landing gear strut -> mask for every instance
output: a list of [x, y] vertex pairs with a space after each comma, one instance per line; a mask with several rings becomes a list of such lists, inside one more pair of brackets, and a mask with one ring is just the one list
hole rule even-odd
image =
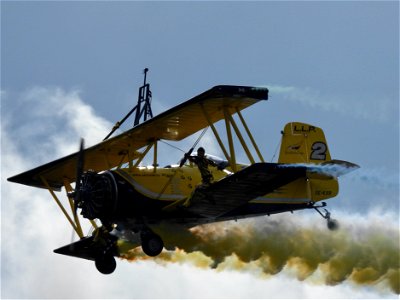
[[105, 226], [101, 226], [94, 234], [94, 242], [97, 244], [96, 249], [97, 248], [95, 256], [95, 265], [98, 271], [103, 274], [110, 274], [114, 272], [117, 265], [115, 260], [114, 255], [117, 255], [117, 251], [116, 244], [117, 238], [109, 234], [110, 230]]
[[339, 228], [339, 224], [337, 220], [331, 218], [331, 213], [326, 209], [324, 209], [325, 213], [324, 214], [317, 208], [321, 208], [326, 206], [326, 202], [322, 202], [322, 206], [313, 206], [313, 207], [323, 218], [327, 220], [327, 226], [329, 230], [334, 231], [332, 230], [336, 230]]

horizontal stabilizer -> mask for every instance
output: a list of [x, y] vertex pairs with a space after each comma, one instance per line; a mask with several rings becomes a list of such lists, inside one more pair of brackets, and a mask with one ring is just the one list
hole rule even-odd
[[307, 170], [311, 172], [319, 173], [320, 174], [334, 177], [338, 177], [344, 175], [353, 171], [361, 167], [359, 165], [350, 162], [339, 160], [331, 160], [317, 165], [307, 165]]
[[94, 237], [92, 235], [91, 237], [87, 237], [83, 238], [78, 241], [64, 246], [54, 250], [55, 253], [60, 254], [71, 256], [75, 257], [94, 261], [98, 255], [99, 251], [99, 248], [94, 241]]

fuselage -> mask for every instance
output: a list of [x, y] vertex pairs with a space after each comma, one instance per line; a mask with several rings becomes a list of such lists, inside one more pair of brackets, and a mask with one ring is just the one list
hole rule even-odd
[[[190, 196], [197, 186], [201, 184], [201, 176], [196, 164], [188, 164], [181, 167], [177, 165], [167, 166], [162, 168], [156, 167], [120, 168], [102, 175], [111, 178], [105, 181], [114, 186], [109, 188], [112, 199], [104, 212], [105, 219], [112, 223], [119, 223], [128, 224], [133, 228], [135, 224], [169, 222], [195, 225], [204, 223], [278, 213], [286, 211], [292, 211], [306, 208], [312, 203], [336, 196], [338, 189], [337, 178], [325, 178], [315, 174], [309, 174], [277, 189], [267, 195], [255, 198], [244, 205], [217, 218], [210, 219], [196, 215], [178, 206], [173, 209], [165, 209], [176, 203], [182, 202]], [[210, 166], [209, 168], [216, 182], [232, 174], [229, 168], [222, 170]], [[239, 164], [238, 168], [246, 167]]]

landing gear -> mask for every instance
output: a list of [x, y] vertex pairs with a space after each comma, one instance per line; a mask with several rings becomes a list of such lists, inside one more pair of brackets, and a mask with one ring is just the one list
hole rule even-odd
[[339, 228], [339, 224], [337, 220], [331, 218], [331, 213], [326, 209], [324, 209], [325, 213], [324, 215], [318, 208], [321, 208], [326, 206], [326, 202], [322, 202], [322, 206], [313, 206], [313, 207], [323, 218], [327, 220], [327, 226], [329, 230], [333, 231], [338, 229]]
[[106, 254], [100, 256], [95, 259], [95, 265], [98, 271], [103, 274], [110, 274], [114, 272], [116, 268], [116, 262], [115, 258], [111, 255], [110, 254]]
[[142, 248], [145, 254], [152, 257], [159, 255], [162, 252], [164, 245], [163, 241], [160, 236], [149, 230], [148, 230], [141, 232], [141, 240]]
[[98, 271], [103, 274], [110, 274], [114, 272], [117, 265], [115, 260], [114, 255], [118, 256], [118, 252], [116, 244], [118, 238], [110, 234], [110, 229], [103, 225], [103, 226], [99, 228], [94, 232], [94, 236], [93, 241], [95, 244], [96, 249], [94, 253], [95, 261], [95, 265]]

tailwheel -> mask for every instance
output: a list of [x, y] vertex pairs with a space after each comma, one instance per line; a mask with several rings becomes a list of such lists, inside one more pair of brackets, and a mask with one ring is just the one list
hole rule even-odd
[[114, 272], [116, 268], [116, 262], [115, 258], [111, 255], [110, 254], [106, 254], [104, 255], [98, 256], [95, 260], [95, 265], [98, 271], [103, 274], [110, 274]]
[[152, 232], [143, 232], [145, 233], [141, 233], [141, 240], [142, 248], [143, 252], [149, 256], [153, 257], [158, 255], [162, 252], [164, 245], [163, 241], [160, 236]]
[[333, 231], [338, 229], [339, 228], [339, 224], [337, 220], [331, 218], [331, 213], [326, 209], [324, 209], [325, 213], [326, 214], [321, 213], [321, 211], [317, 208], [325, 207], [327, 203], [323, 202], [322, 201], [322, 206], [312, 206], [323, 218], [327, 220], [327, 226], [329, 230]]
[[327, 221], [327, 225], [328, 229], [333, 231], [338, 229], [339, 228], [339, 224], [337, 220], [333, 219], [328, 219]]

